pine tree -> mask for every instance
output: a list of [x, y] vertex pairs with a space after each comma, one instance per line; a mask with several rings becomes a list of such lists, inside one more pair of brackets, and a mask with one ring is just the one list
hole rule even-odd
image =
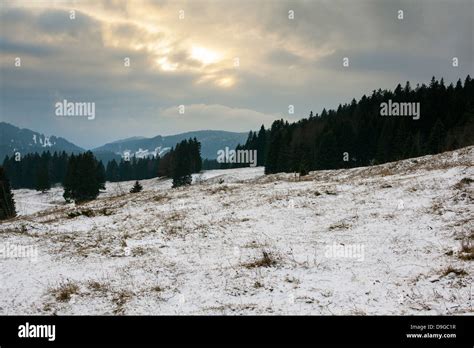
[[64, 184], [64, 192], [63, 197], [68, 201], [74, 200], [77, 203], [95, 199], [99, 194], [99, 189], [104, 185], [98, 179], [98, 169], [99, 164], [90, 151], [77, 156], [71, 156], [68, 167]]
[[106, 179], [111, 182], [114, 182], [119, 181], [119, 167], [115, 159], [112, 159], [114, 160], [108, 162], [106, 172]]
[[334, 134], [332, 132], [328, 132], [323, 134], [321, 140], [317, 160], [319, 169], [332, 169], [336, 168], [340, 158], [340, 155], [337, 149], [337, 146]]
[[430, 134], [428, 141], [428, 145], [427, 145], [429, 153], [435, 154], [441, 152], [444, 148], [445, 139], [446, 133], [445, 127], [440, 119], [437, 119], [437, 120]]
[[174, 175], [173, 176], [172, 187], [175, 188], [183, 186], [191, 185], [192, 181], [192, 177], [191, 174], [187, 174], [183, 175], [176, 174]]
[[99, 161], [97, 165], [96, 171], [97, 171], [96, 175], [98, 186], [99, 184], [99, 189], [105, 190], [106, 175], [104, 166], [102, 162], [103, 161]]
[[143, 188], [142, 185], [138, 182], [140, 181], [135, 181], [135, 183], [131, 190], [130, 189], [130, 193], [136, 193], [141, 192]]
[[262, 166], [265, 164], [266, 152], [266, 143], [267, 141], [266, 136], [266, 132], [264, 126], [262, 125], [258, 133], [257, 140], [257, 144], [256, 148], [257, 152], [257, 166]]
[[63, 183], [62, 183], [64, 190], [63, 196], [67, 202], [73, 201], [76, 196], [78, 176], [77, 169], [77, 162], [79, 159], [73, 153], [69, 158], [67, 166], [65, 177]]
[[45, 161], [41, 161], [37, 169], [36, 174], [36, 190], [39, 191], [43, 192], [43, 193], [51, 188], [51, 184], [49, 174], [48, 166], [46, 162]]
[[[189, 185], [192, 183], [192, 178], [191, 174], [196, 171], [197, 168], [193, 167], [193, 160], [192, 162], [193, 154], [193, 139], [188, 140], [190, 141], [184, 140], [176, 145], [176, 148], [172, 152], [172, 161], [171, 166], [172, 170], [173, 188]], [[194, 146], [195, 149], [194, 152], [198, 149]]]
[[302, 163], [301, 161], [299, 171], [299, 175], [300, 177], [305, 176], [309, 173], [306, 165], [303, 161]]
[[10, 183], [6, 175], [4, 168], [0, 166], [0, 220], [11, 218], [16, 216], [15, 204], [12, 191], [11, 190]]

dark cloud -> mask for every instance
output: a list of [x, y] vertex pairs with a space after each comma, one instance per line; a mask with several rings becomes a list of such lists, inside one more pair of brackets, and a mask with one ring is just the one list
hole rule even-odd
[[24, 43], [17, 41], [12, 41], [4, 37], [0, 37], [0, 52], [6, 55], [10, 54], [15, 55], [26, 55], [31, 56], [42, 57], [57, 53], [58, 50], [54, 47], [49, 47], [44, 45], [40, 45], [32, 43]]
[[[209, 129], [216, 127], [239, 131], [252, 128], [270, 119], [283, 117], [291, 120], [347, 102], [379, 88], [393, 88], [409, 79], [412, 84], [427, 82], [434, 75], [451, 82], [473, 73], [473, 0], [370, 1], [296, 1], [213, 1], [153, 1], [135, 2], [110, 0], [77, 3], [75, 21], [69, 18], [69, 7], [63, 3], [40, 2], [34, 6], [8, 4], [0, 8], [0, 77], [2, 84], [0, 99], [0, 112], [2, 120], [50, 134], [65, 136], [83, 147], [91, 147], [133, 134], [149, 136], [189, 130], [198, 127]], [[96, 102], [97, 118], [93, 121], [54, 117], [54, 102], [64, 99]], [[193, 45], [216, 51], [224, 57], [216, 63], [208, 64], [191, 55]], [[190, 114], [180, 118], [173, 118], [176, 105], [189, 105]], [[12, 55], [22, 56], [22, 68], [14, 68]], [[454, 69], [450, 63], [453, 56], [460, 58], [460, 66]], [[342, 57], [350, 57], [350, 68], [342, 68]], [[186, 19], [181, 22], [178, 18], [179, 9], [186, 10]], [[240, 68], [233, 67], [233, 57], [240, 57]], [[396, 18], [398, 9], [404, 10], [403, 22]], [[295, 106], [295, 115], [288, 115], [287, 111], [290, 104]], [[288, 20], [288, 10], [295, 10], [295, 20]], [[130, 58], [131, 67], [124, 67], [124, 57]]]

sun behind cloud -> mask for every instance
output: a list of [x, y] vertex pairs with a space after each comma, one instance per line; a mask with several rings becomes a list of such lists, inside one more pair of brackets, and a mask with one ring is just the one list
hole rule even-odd
[[207, 65], [216, 63], [221, 60], [222, 56], [221, 54], [215, 51], [199, 46], [192, 46], [191, 51], [191, 58], [192, 58], [200, 62], [204, 65]]

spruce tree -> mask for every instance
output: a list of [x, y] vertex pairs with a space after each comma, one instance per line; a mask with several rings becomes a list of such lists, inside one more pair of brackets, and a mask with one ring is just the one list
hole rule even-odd
[[0, 166], [0, 220], [11, 218], [16, 216], [15, 204], [12, 191], [11, 190], [10, 183], [6, 175], [4, 168]]
[[46, 162], [42, 161], [40, 162], [36, 172], [36, 190], [39, 191], [43, 192], [43, 193], [51, 188], [51, 184], [49, 174], [48, 166]]
[[112, 159], [114, 160], [108, 162], [106, 172], [106, 179], [111, 182], [114, 182], [119, 181], [119, 167], [115, 159]]
[[138, 180], [136, 180], [134, 185], [130, 191], [130, 193], [136, 193], [141, 192], [143, 188], [141, 184], [140, 184]]
[[101, 160], [100, 162], [98, 162], [96, 170], [97, 173], [96, 174], [97, 182], [99, 186], [99, 189], [105, 190], [106, 175], [104, 166]]
[[99, 182], [98, 171], [99, 164], [90, 151], [77, 156], [71, 156], [68, 167], [64, 184], [64, 192], [63, 197], [68, 201], [74, 200], [77, 203], [95, 199], [99, 194], [99, 189], [103, 187], [103, 183]]
[[76, 157], [73, 153], [69, 158], [67, 166], [65, 177], [63, 183], [63, 187], [64, 191], [63, 196], [67, 202], [73, 201], [76, 196], [78, 175], [77, 170], [77, 162], [79, 161], [79, 157]]
[[441, 120], [439, 119], [438, 118], [430, 134], [428, 141], [428, 151], [433, 154], [438, 153], [444, 150], [444, 146], [446, 133], [445, 128]]
[[172, 170], [173, 188], [189, 185], [192, 183], [192, 177], [191, 175], [193, 171], [192, 164], [190, 160], [192, 153], [190, 153], [190, 143], [193, 144], [191, 139], [189, 143], [187, 140], [183, 140], [183, 141], [177, 144], [173, 152], [172, 157]]
[[266, 150], [266, 132], [264, 126], [262, 125], [258, 133], [257, 140], [257, 144], [256, 148], [257, 152], [257, 166], [262, 166], [265, 164]]

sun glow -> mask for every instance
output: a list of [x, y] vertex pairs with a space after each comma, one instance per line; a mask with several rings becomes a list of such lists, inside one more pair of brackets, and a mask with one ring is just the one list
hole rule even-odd
[[163, 71], [174, 71], [177, 69], [178, 65], [179, 64], [169, 62], [167, 58], [165, 57], [164, 57], [157, 60], [156, 61], [156, 62]]
[[191, 52], [191, 58], [192, 58], [200, 62], [205, 65], [216, 63], [220, 58], [220, 54], [214, 51], [198, 46], [193, 46]]
[[231, 77], [225, 77], [217, 80], [216, 83], [218, 86], [226, 88], [231, 87], [235, 84], [235, 80]]

